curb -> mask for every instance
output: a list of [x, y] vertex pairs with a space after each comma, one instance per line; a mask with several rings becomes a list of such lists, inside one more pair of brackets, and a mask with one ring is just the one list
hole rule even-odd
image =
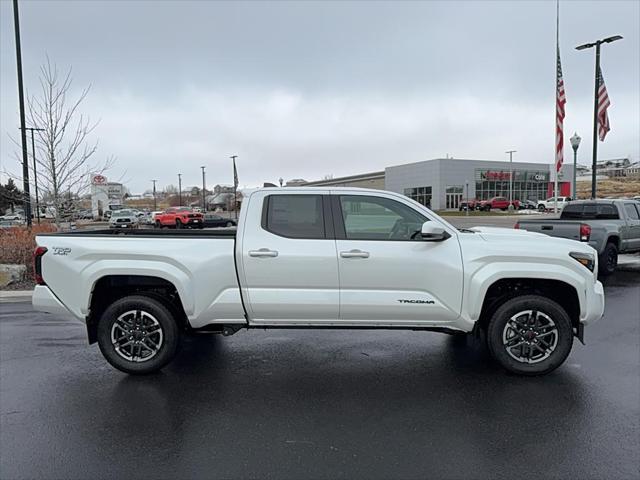
[[28, 302], [32, 300], [33, 290], [14, 290], [16, 291], [8, 290], [0, 290], [0, 303], [11, 302]]

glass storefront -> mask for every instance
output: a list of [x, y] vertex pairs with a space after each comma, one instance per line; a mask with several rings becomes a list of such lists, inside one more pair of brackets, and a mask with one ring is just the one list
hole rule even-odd
[[408, 188], [404, 189], [404, 195], [412, 199], [425, 206], [430, 208], [431, 204], [432, 194], [432, 186], [426, 186], [420, 187]]
[[[513, 199], [522, 201], [527, 200], [531, 200], [536, 201], [546, 199], [550, 175], [548, 171], [516, 170], [512, 171], [513, 179]], [[498, 170], [476, 169], [475, 173], [476, 191], [476, 198], [480, 200], [485, 200], [497, 196], [509, 198], [510, 180], [510, 171]]]

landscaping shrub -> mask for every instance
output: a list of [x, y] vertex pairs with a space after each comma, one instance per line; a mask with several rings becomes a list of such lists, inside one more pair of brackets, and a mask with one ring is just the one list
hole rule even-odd
[[36, 245], [35, 238], [36, 234], [54, 232], [57, 230], [56, 225], [48, 224], [33, 225], [31, 229], [21, 226], [0, 229], [0, 263], [15, 264], [24, 264], [27, 268], [26, 274], [28, 279], [31, 279], [33, 275], [32, 266], [32, 256]]

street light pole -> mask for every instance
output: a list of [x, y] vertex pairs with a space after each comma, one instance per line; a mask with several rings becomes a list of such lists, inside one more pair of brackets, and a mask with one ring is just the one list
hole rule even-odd
[[596, 180], [597, 158], [597, 142], [598, 112], [598, 97], [600, 74], [600, 48], [602, 43], [610, 43], [624, 38], [620, 35], [616, 35], [599, 40], [594, 42], [581, 45], [575, 48], [578, 50], [582, 50], [595, 47], [595, 75], [594, 98], [593, 121], [593, 141], [592, 164], [592, 176], [591, 199], [596, 199]]
[[509, 195], [509, 205], [508, 209], [511, 210], [513, 209], [513, 178], [512, 161], [512, 157], [513, 153], [518, 152], [515, 150], [512, 150], [504, 152], [509, 154], [510, 167], [509, 182], [510, 180]]
[[19, 21], [18, 0], [13, 0], [14, 25], [16, 48], [17, 74], [18, 85], [21, 138], [23, 166], [23, 208], [28, 227], [32, 226], [28, 164], [28, 159], [24, 100], [21, 49]]
[[574, 153], [574, 157], [573, 180], [573, 192], [572, 199], [575, 200], [577, 199], [577, 183], [576, 179], [577, 173], [576, 174], [577, 168], [577, 151], [581, 141], [581, 137], [576, 133], [570, 138], [570, 142]]
[[41, 128], [29, 127], [25, 127], [25, 130], [29, 130], [31, 133], [32, 153], [33, 159], [34, 181], [35, 189], [36, 211], [36, 216], [39, 225], [40, 223], [39, 199], [37, 178], [36, 158], [34, 136], [34, 131], [45, 131]]
[[153, 191], [154, 207], [154, 211], [157, 211], [157, 207], [156, 190], [156, 184], [157, 180], [151, 180], [153, 184]]
[[179, 183], [178, 187], [179, 205], [180, 206], [182, 206], [182, 195], [181, 182], [181, 178], [182, 174], [180, 173], [178, 173], [178, 183]]
[[201, 166], [202, 174], [202, 201], [203, 213], [206, 212], [206, 193], [205, 172], [205, 166]]
[[468, 193], [469, 187], [469, 182], [468, 179], [465, 183], [466, 187], [466, 211], [465, 216], [468, 216], [469, 214], [470, 203], [469, 198], [469, 191]]

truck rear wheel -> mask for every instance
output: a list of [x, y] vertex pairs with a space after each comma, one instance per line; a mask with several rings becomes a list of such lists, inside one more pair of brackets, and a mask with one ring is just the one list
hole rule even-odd
[[490, 321], [487, 331], [487, 341], [489, 350], [493, 358], [503, 367], [513, 373], [530, 376], [546, 374], [554, 370], [565, 361], [571, 350], [573, 342], [573, 331], [571, 321], [565, 310], [557, 303], [547, 298], [536, 295], [525, 295], [506, 301], [494, 314]]
[[606, 276], [610, 275], [614, 273], [617, 267], [618, 257], [618, 251], [617, 247], [614, 243], [608, 242], [603, 252], [599, 258], [599, 264], [598, 273], [602, 276]]
[[170, 312], [160, 301], [142, 295], [132, 295], [120, 299], [111, 304], [103, 313], [98, 324], [98, 344], [103, 355], [112, 366], [124, 372], [131, 374], [148, 374], [159, 370], [172, 360], [176, 353], [179, 339], [179, 332], [178, 327]]

